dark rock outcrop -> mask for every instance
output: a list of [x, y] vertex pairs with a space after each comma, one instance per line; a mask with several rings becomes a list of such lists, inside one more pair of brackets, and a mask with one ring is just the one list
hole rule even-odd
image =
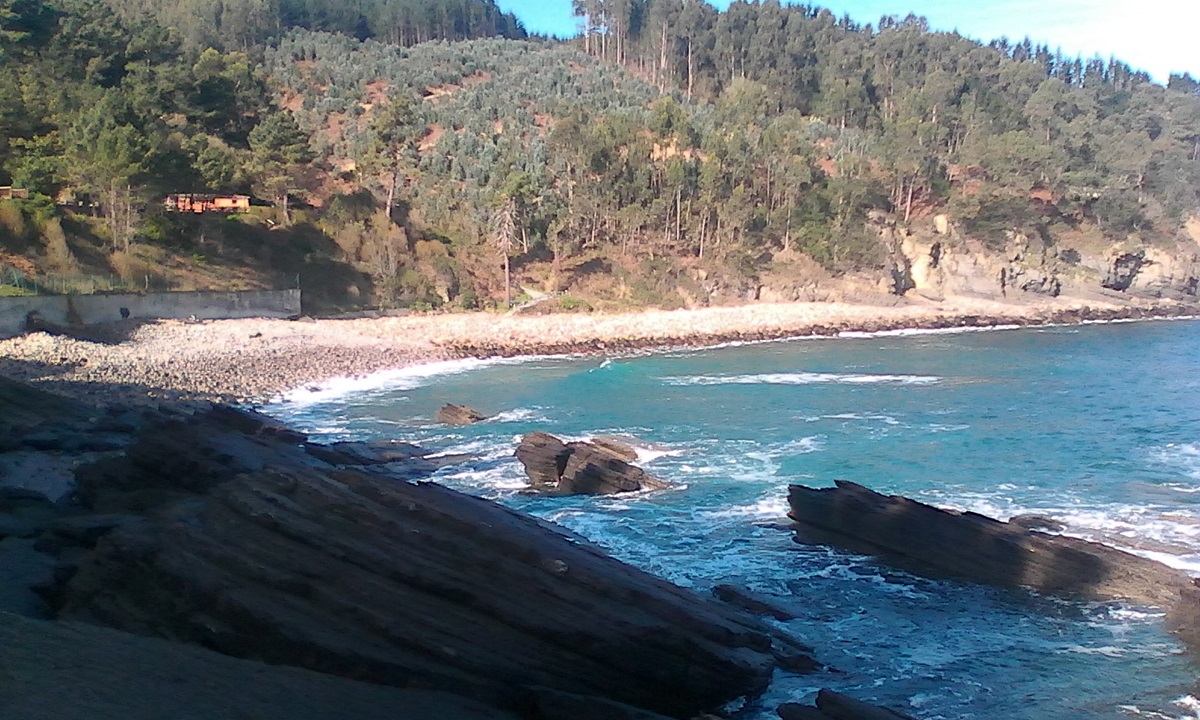
[[443, 424], [460, 425], [467, 425], [476, 423], [485, 420], [487, 416], [475, 409], [464, 405], [446, 404], [437, 411], [435, 415], [436, 421]]
[[1024, 514], [1011, 517], [1008, 521], [1009, 524], [1028, 530], [1036, 530], [1052, 532], [1060, 532], [1064, 530], [1065, 526], [1057, 520], [1048, 516], [1037, 514]]
[[1142, 268], [1148, 263], [1144, 251], [1129, 253], [1123, 253], [1114, 258], [1106, 276], [1102, 283], [1102, 287], [1119, 291], [1126, 291], [1130, 289]]
[[470, 457], [463, 455], [441, 455], [431, 458], [428, 452], [412, 444], [398, 441], [370, 441], [366, 442], [337, 442], [325, 445], [310, 442], [305, 448], [309, 455], [334, 466], [364, 468], [386, 472], [389, 476], [406, 479], [417, 479], [427, 476], [441, 467], [461, 462]]
[[1161, 607], [1173, 607], [1191, 583], [1186, 575], [1165, 565], [1108, 546], [1069, 537], [1050, 535], [974, 513], [942, 510], [901, 496], [885, 496], [851, 482], [838, 481], [835, 488], [815, 489], [794, 485], [789, 488], [790, 518], [796, 523], [797, 541], [838, 545], [860, 552], [873, 553], [910, 569], [952, 576], [998, 586], [1025, 587], [1053, 595], [1094, 600], [1124, 600]]
[[601, 436], [592, 438], [590, 443], [604, 450], [615, 457], [628, 463], [632, 463], [637, 460], [638, 454], [635, 448], [628, 444], [614, 437]]
[[196, 643], [233, 655], [391, 685], [449, 690], [512, 710], [533, 706], [548, 720], [562, 707], [630, 707], [628, 718], [651, 712], [683, 718], [766, 687], [778, 658], [805, 665], [796, 643], [745, 612], [675, 586], [615, 560], [549, 524], [430, 483], [408, 483], [386, 474], [386, 464], [335, 468], [306, 445], [212, 414], [165, 419], [144, 428], [124, 455], [104, 459], [78, 471], [80, 494], [90, 507], [143, 513], [144, 521], [126, 522], [119, 517], [74, 525], [84, 542], [96, 542], [47, 596], [61, 619], [91, 621], [143, 634]]
[[818, 693], [814, 706], [808, 706], [795, 703], [787, 703], [776, 708], [781, 720], [915, 720], [910, 716], [892, 710], [853, 699], [846, 695], [822, 688]]
[[537, 431], [524, 436], [515, 452], [515, 456], [522, 464], [534, 488], [551, 488], [557, 486], [565, 468], [567, 458], [572, 450], [560, 439], [548, 433]]
[[742, 587], [730, 584], [719, 584], [713, 588], [713, 595], [723, 601], [741, 608], [757, 615], [769, 616], [781, 621], [788, 621], [797, 618], [795, 614], [775, 604], [772, 599], [766, 597]]
[[292, 667], [273, 666], [223, 655], [200, 647], [130, 634], [89, 624], [41, 621], [0, 612], [0, 642], [4, 665], [0, 675], [0, 716], [8, 720], [201, 720], [244, 718], [259, 720], [329, 720], [336, 717], [365, 720], [518, 720], [517, 716], [456, 695], [436, 691], [373, 685]]
[[531, 482], [531, 490], [556, 495], [591, 494], [611, 494], [669, 487], [668, 483], [651, 476], [625, 459], [632, 450], [626, 446], [613, 448], [609, 442], [565, 442], [554, 436], [540, 431], [528, 434], [523, 438], [515, 453]]

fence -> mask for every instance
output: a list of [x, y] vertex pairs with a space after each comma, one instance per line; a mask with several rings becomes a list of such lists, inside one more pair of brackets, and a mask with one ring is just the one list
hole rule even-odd
[[167, 292], [172, 290], [170, 282], [157, 276], [147, 275], [135, 278], [124, 278], [115, 274], [77, 274], [73, 275], [51, 274], [40, 274], [35, 277], [28, 275], [19, 269], [0, 262], [0, 297], [38, 295], [83, 295], [119, 292], [134, 294], [154, 292]]

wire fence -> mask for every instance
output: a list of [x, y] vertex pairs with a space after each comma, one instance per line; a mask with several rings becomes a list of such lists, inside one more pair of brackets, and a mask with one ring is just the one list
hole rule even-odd
[[73, 295], [83, 295], [115, 293], [164, 292], [176, 289], [170, 282], [159, 277], [147, 274], [137, 278], [123, 278], [114, 274], [82, 274], [70, 275], [40, 274], [34, 277], [15, 267], [0, 262], [0, 296]]

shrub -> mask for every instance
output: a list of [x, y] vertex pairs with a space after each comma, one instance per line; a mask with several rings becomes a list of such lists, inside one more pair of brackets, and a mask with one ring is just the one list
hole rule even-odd
[[591, 312], [593, 308], [587, 301], [577, 297], [569, 295], [563, 295], [558, 298], [558, 306], [562, 311], [571, 312], [579, 311], [582, 312]]

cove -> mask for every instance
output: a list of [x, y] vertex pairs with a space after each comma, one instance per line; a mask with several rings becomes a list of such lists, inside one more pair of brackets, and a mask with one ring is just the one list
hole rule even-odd
[[[812, 339], [602, 359], [558, 357], [474, 363], [272, 407], [272, 411], [320, 440], [394, 438], [473, 457], [467, 463], [440, 471], [437, 481], [563, 524], [625, 561], [701, 591], [731, 581], [771, 595], [800, 617], [784, 625], [840, 673], [805, 676], [778, 674], [768, 694], [742, 708], [744, 718], [771, 718], [775, 704], [805, 699], [823, 685], [924, 718], [1044, 718], [1195, 717], [1195, 666], [1151, 609], [1115, 604], [1085, 604], [913, 576], [845, 552], [794, 544], [785, 527], [787, 484], [826, 485], [840, 478], [944, 507], [975, 510], [1001, 519], [1030, 511], [1059, 518], [1070, 532], [1200, 571], [1200, 322], [1156, 321], [966, 333], [893, 334], [848, 338]], [[608, 498], [538, 498], [519, 495], [525, 479], [512, 453], [521, 434], [540, 429], [571, 437], [614, 435], [636, 438], [646, 470], [675, 484], [671, 490]], [[468, 428], [437, 425], [433, 413], [445, 402], [464, 402], [496, 417]]]

